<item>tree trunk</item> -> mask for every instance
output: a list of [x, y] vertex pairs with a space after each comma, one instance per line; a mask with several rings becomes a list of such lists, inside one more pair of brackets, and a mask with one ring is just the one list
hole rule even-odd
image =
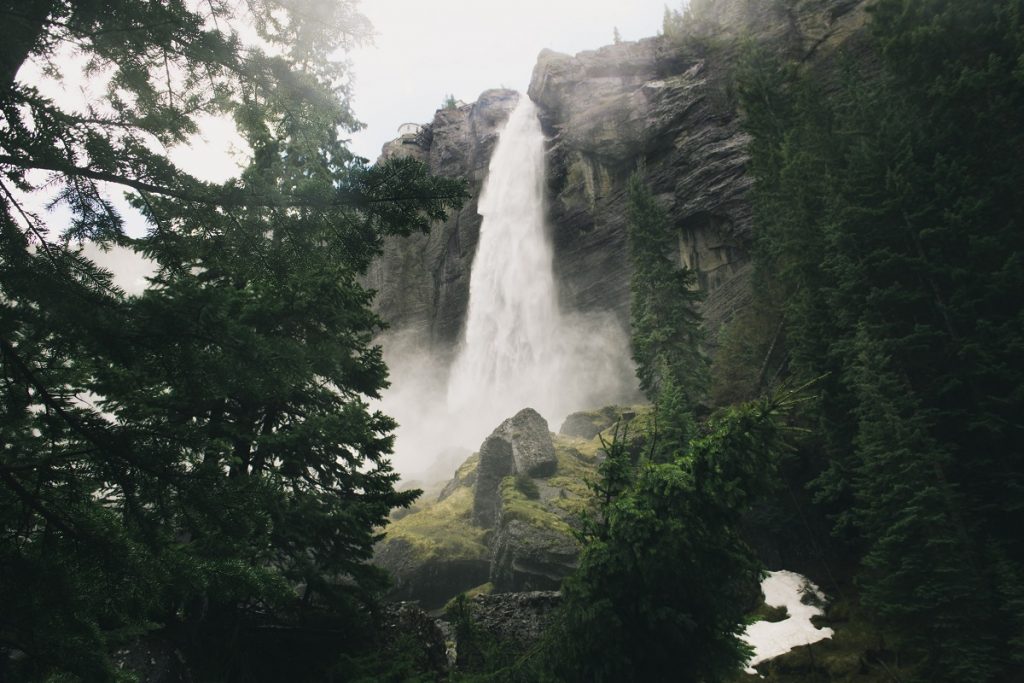
[[58, 0], [0, 0], [0, 21], [4, 26], [5, 39], [0, 42], [0, 96], [7, 93], [12, 87], [18, 71], [30, 54], [37, 48], [46, 29], [46, 20], [58, 5]]

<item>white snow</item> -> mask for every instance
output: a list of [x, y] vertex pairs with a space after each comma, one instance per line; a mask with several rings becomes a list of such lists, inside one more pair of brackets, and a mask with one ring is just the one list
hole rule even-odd
[[754, 648], [754, 654], [746, 668], [747, 673], [756, 674], [755, 665], [786, 653], [797, 647], [811, 644], [833, 636], [832, 628], [816, 628], [810, 618], [824, 614], [819, 607], [803, 603], [800, 598], [806, 593], [811, 593], [822, 602], [826, 597], [816, 585], [805, 577], [794, 572], [782, 570], [769, 573], [761, 585], [766, 604], [773, 607], [785, 606], [789, 615], [787, 619], [777, 622], [758, 621], [748, 626], [743, 636], [744, 640]]

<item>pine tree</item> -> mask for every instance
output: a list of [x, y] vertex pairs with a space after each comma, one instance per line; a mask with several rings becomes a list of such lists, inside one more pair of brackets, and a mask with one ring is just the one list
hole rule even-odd
[[785, 336], [793, 370], [807, 378], [828, 373], [816, 411], [826, 471], [815, 484], [846, 535], [848, 550], [861, 558], [862, 595], [927, 680], [997, 680], [1021, 662], [1022, 589], [1019, 499], [1024, 472], [1021, 447], [1022, 377], [1017, 356], [1024, 330], [1020, 297], [1008, 296], [1024, 282], [1021, 206], [1006, 189], [1023, 182], [1024, 90], [1020, 77], [1022, 11], [1019, 2], [957, 3], [945, 0], [881, 0], [872, 6], [871, 43], [878, 60], [870, 68], [851, 62], [828, 90], [816, 84], [812, 75], [790, 65], [760, 63], [744, 77], [755, 173], [760, 265], [782, 289]]
[[[0, 108], [4, 129], [0, 152], [0, 385], [5, 396], [0, 415], [0, 602], [3, 606], [0, 677], [39, 680], [65, 672], [86, 680], [113, 679], [112, 649], [156, 629], [221, 678], [273, 678], [272, 653], [243, 637], [229, 653], [205, 644], [255, 625], [325, 618], [355, 640], [383, 576], [364, 564], [390, 508], [409, 504], [414, 494], [396, 492], [388, 459], [393, 421], [367, 407], [386, 382], [386, 368], [370, 339], [382, 324], [368, 309], [371, 294], [356, 281], [387, 235], [423, 230], [461, 199], [460, 183], [430, 179], [422, 165], [403, 160], [371, 168], [348, 152], [341, 134], [357, 125], [345, 103], [344, 64], [331, 56], [360, 38], [367, 26], [349, 2], [247, 3], [248, 18], [273, 51], [249, 47], [238, 38], [234, 3], [215, 0], [195, 10], [177, 2], [0, 2], [0, 14], [19, 29], [0, 48]], [[232, 116], [254, 154], [242, 177], [218, 185], [202, 182], [173, 166], [153, 140], [168, 146], [185, 141], [203, 114]], [[69, 42], [77, 45], [98, 69], [110, 69], [112, 86], [103, 107], [87, 114], [65, 110], [14, 77], [26, 58], [52, 61]], [[130, 245], [157, 262], [157, 273], [145, 294], [130, 298], [113, 286], [109, 275], [78, 253], [77, 238]], [[17, 192], [35, 190], [44, 171], [73, 213], [70, 226], [50, 226], [22, 206]], [[101, 191], [100, 182], [125, 188], [150, 225], [146, 237], [126, 238], [122, 219]]]
[[666, 383], [671, 383], [674, 391], [681, 392], [692, 409], [703, 397], [707, 384], [707, 361], [701, 349], [702, 333], [698, 306], [702, 296], [696, 286], [696, 276], [690, 268], [678, 266], [669, 259], [677, 248], [677, 239], [666, 212], [646, 185], [641, 166], [629, 180], [628, 241], [632, 269], [631, 284], [631, 320], [633, 353], [641, 388], [653, 401], [657, 399]]
[[703, 435], [690, 441], [687, 451], [669, 462], [637, 461], [625, 439], [610, 444], [601, 471], [600, 498], [599, 521], [582, 553], [579, 568], [563, 587], [565, 604], [553, 634], [547, 658], [548, 672], [565, 681], [719, 681], [734, 675], [749, 652], [738, 636], [743, 628], [743, 616], [758, 593], [760, 562], [739, 534], [739, 520], [756, 500], [771, 491], [781, 450], [780, 416], [791, 398], [781, 395], [728, 410], [709, 422]]

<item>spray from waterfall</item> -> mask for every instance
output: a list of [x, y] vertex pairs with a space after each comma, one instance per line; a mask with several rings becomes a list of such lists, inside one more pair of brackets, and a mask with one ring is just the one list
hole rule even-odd
[[[438, 405], [436, 373], [425, 383], [434, 393], [428, 396], [402, 375], [409, 371], [421, 374], [430, 364], [411, 355], [385, 351], [397, 390], [404, 391], [409, 401], [394, 401], [385, 396], [384, 410], [393, 412], [401, 426], [397, 433], [395, 465], [404, 475], [419, 470], [420, 481], [431, 478], [421, 473], [444, 452], [456, 459], [471, 453], [500, 422], [527, 406], [540, 412], [555, 431], [568, 413], [635, 399], [636, 386], [626, 333], [611, 314], [568, 314], [560, 310], [553, 266], [553, 249], [545, 217], [545, 140], [533, 101], [522, 95], [499, 137], [478, 204], [482, 220], [477, 248], [471, 267], [469, 304], [462, 343], [448, 373], [443, 412]], [[440, 477], [451, 476], [451, 461], [437, 468]], [[406, 461], [414, 448], [419, 462], [411, 466]]]

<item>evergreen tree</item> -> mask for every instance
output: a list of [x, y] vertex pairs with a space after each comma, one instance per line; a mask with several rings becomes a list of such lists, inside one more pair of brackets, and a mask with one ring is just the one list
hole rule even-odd
[[782, 445], [779, 418], [791, 399], [783, 395], [730, 409], [709, 422], [702, 436], [691, 441], [686, 452], [668, 462], [637, 461], [624, 439], [609, 444], [597, 491], [601, 503], [597, 525], [593, 525], [577, 571], [563, 585], [564, 605], [547, 658], [548, 672], [565, 681], [721, 681], [735, 675], [749, 651], [738, 637], [743, 628], [743, 616], [756, 599], [761, 568], [757, 558], [738, 533], [739, 519], [755, 501], [771, 490]]
[[633, 355], [641, 388], [652, 400], [656, 400], [666, 385], [671, 385], [673, 392], [680, 392], [692, 409], [703, 397], [707, 383], [707, 362], [701, 350], [702, 332], [698, 307], [701, 295], [696, 286], [696, 276], [690, 268], [677, 266], [670, 259], [678, 248], [677, 237], [666, 212], [646, 185], [642, 165], [629, 179], [628, 240], [632, 270], [631, 283], [631, 320]]
[[741, 89], [752, 133], [760, 264], [783, 289], [785, 336], [793, 370], [806, 377], [829, 374], [816, 411], [826, 472], [815, 484], [847, 533], [848, 549], [861, 558], [863, 597], [925, 680], [990, 681], [1004, 677], [1024, 660], [1021, 596], [1024, 585], [1019, 500], [1024, 473], [1020, 346], [1024, 333], [1024, 309], [1015, 293], [1024, 281], [1022, 210], [1010, 189], [1024, 183], [1024, 122], [1024, 81], [1020, 79], [1022, 8], [1019, 2], [958, 3], [947, 0], [881, 0], [873, 5], [870, 44], [878, 61], [869, 68], [848, 60], [846, 72], [826, 89], [794, 65], [765, 62], [750, 67]]
[[[383, 576], [365, 565], [379, 527], [393, 507], [409, 504], [415, 494], [396, 492], [388, 459], [394, 422], [366, 405], [386, 384], [386, 368], [370, 339], [382, 323], [367, 309], [371, 294], [356, 281], [386, 237], [425, 229], [463, 196], [459, 183], [430, 179], [422, 165], [403, 160], [372, 167], [348, 153], [341, 135], [356, 126], [345, 100], [344, 63], [331, 56], [360, 38], [367, 26], [348, 1], [250, 2], [240, 18], [234, 3], [82, 2], [0, 2], [5, 25], [17, 28], [0, 47], [0, 149], [0, 386], [5, 397], [0, 414], [0, 678], [38, 680], [65, 672], [86, 680], [114, 679], [111, 649], [155, 629], [174, 641], [219, 679], [303, 677], [303, 668], [274, 671], [273, 651], [255, 638], [260, 624], [329, 623], [354, 643]], [[217, 185], [203, 182], [175, 167], [159, 149], [185, 141], [203, 114], [232, 116], [254, 154], [242, 177]], [[107, 99], [88, 114], [65, 110], [14, 76], [28, 57], [55, 65], [68, 44], [79, 46], [95, 70], [112, 74]], [[157, 273], [145, 294], [129, 298], [74, 245], [81, 238], [131, 245], [157, 263]], [[70, 225], [52, 227], [23, 207], [18, 194], [39, 188], [41, 172], [72, 211]], [[147, 236], [131, 240], [99, 183], [125, 187], [150, 224]], [[235, 29], [238, 20], [250, 21], [269, 50], [245, 44]], [[247, 634], [222, 652], [225, 633]]]

